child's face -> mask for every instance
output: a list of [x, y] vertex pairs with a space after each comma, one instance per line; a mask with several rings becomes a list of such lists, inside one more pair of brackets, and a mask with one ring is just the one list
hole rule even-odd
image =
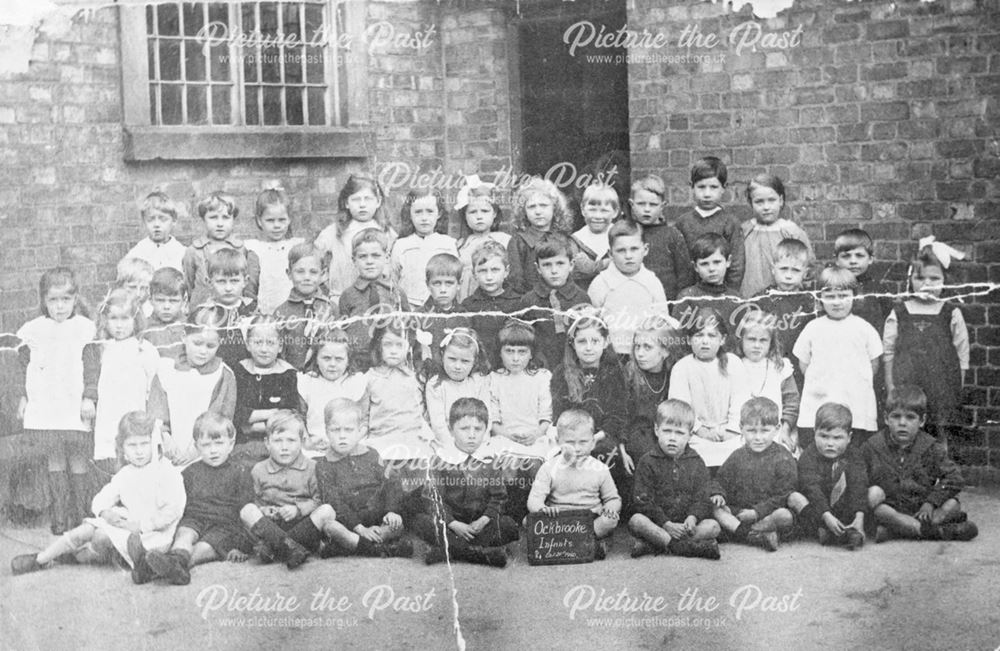
[[701, 361], [709, 361], [717, 358], [718, 353], [723, 343], [723, 337], [720, 331], [714, 327], [703, 327], [692, 335], [690, 339], [690, 345], [695, 358]]
[[847, 269], [857, 276], [862, 275], [867, 272], [875, 257], [868, 252], [864, 246], [859, 246], [854, 248], [838, 253], [836, 257], [836, 262], [837, 266]]
[[456, 448], [467, 454], [472, 454], [481, 446], [486, 436], [487, 424], [474, 416], [464, 416], [450, 426], [450, 432], [454, 440]]
[[147, 211], [144, 222], [149, 237], [154, 243], [161, 244], [166, 242], [170, 239], [175, 223], [174, 217], [167, 213], [155, 209]]
[[45, 295], [44, 301], [48, 316], [58, 323], [64, 322], [72, 316], [75, 308], [76, 294], [72, 287], [68, 285], [62, 286], [54, 286], [49, 288]]
[[552, 257], [536, 260], [535, 264], [540, 276], [547, 287], [552, 288], [559, 288], [565, 286], [573, 267], [572, 263], [568, 257], [564, 255], [558, 255]]
[[381, 341], [381, 355], [383, 364], [390, 367], [397, 367], [402, 365], [406, 362], [407, 345], [407, 341], [401, 337], [391, 332], [386, 332]]
[[113, 306], [108, 309], [105, 319], [109, 336], [116, 340], [121, 340], [133, 335], [135, 327], [135, 317], [125, 306]]
[[683, 453], [686, 448], [691, 435], [690, 429], [666, 422], [658, 424], [655, 428], [655, 433], [659, 446], [663, 452], [672, 458], [677, 458]]
[[286, 206], [279, 204], [270, 204], [265, 207], [263, 212], [258, 218], [258, 224], [261, 230], [269, 241], [279, 241], [285, 239], [287, 236], [290, 224], [290, 219]]
[[851, 440], [851, 431], [838, 427], [823, 429], [816, 428], [814, 437], [816, 449], [824, 458], [831, 459], [836, 459], [842, 456], [845, 452]]
[[474, 272], [475, 278], [479, 287], [489, 296], [497, 296], [503, 293], [503, 284], [508, 276], [509, 270], [507, 266], [500, 257], [493, 257], [482, 261], [475, 267]]
[[456, 299], [458, 291], [458, 279], [453, 276], [443, 275], [433, 276], [428, 282], [428, 288], [435, 305], [440, 308], [448, 308], [452, 306]]
[[557, 429], [557, 441], [564, 459], [567, 463], [574, 464], [588, 457], [595, 447], [595, 434], [592, 428], [585, 424], [575, 427], [561, 427]]
[[313, 296], [319, 289], [323, 276], [323, 267], [319, 258], [315, 256], [307, 256], [298, 259], [289, 269], [288, 274], [294, 288], [300, 295], [308, 297]]
[[386, 262], [386, 253], [382, 246], [377, 242], [366, 242], [359, 245], [354, 254], [354, 262], [359, 274], [359, 277], [365, 280], [376, 280], [382, 276]]
[[220, 466], [227, 461], [234, 448], [235, 443], [235, 439], [225, 435], [212, 437], [208, 436], [203, 436], [196, 438], [195, 445], [201, 456], [202, 462], [211, 467], [216, 467]]
[[755, 423], [741, 423], [741, 432], [746, 445], [752, 452], [759, 453], [767, 449], [773, 442], [778, 430], [777, 425], [769, 425], [759, 422]]
[[663, 201], [661, 197], [655, 193], [645, 190], [640, 189], [633, 192], [630, 201], [633, 216], [640, 224], [645, 225], [656, 223], [660, 218], [662, 214]]
[[224, 209], [215, 209], [207, 211], [204, 218], [207, 236], [211, 239], [217, 241], [223, 241], [229, 238], [233, 230], [235, 222], [235, 218], [231, 213]]
[[332, 412], [325, 425], [326, 433], [331, 450], [340, 456], [346, 456], [352, 453], [357, 447], [362, 438], [367, 434], [366, 430], [362, 425], [356, 412], [348, 410], [340, 412]]
[[756, 325], [744, 329], [741, 344], [744, 356], [748, 360], [755, 363], [763, 361], [767, 357], [771, 344], [771, 333], [764, 327], [760, 325]]
[[288, 466], [296, 460], [301, 452], [303, 439], [303, 431], [299, 424], [292, 422], [270, 433], [267, 438], [266, 443], [270, 458], [277, 464], [281, 466]]
[[617, 217], [618, 211], [609, 199], [601, 197], [587, 202], [582, 208], [582, 213], [586, 224], [591, 232], [597, 234], [605, 233], [613, 220]]
[[185, 302], [183, 296], [171, 296], [163, 294], [155, 294], [151, 296], [151, 302], [153, 309], [153, 313], [157, 320], [163, 323], [172, 323], [180, 319], [183, 311]]
[[905, 448], [912, 443], [925, 423], [927, 417], [919, 415], [916, 411], [904, 408], [896, 408], [886, 414], [885, 421], [888, 427], [890, 436], [895, 443]]
[[500, 354], [503, 367], [510, 373], [519, 373], [525, 371], [527, 368], [532, 356], [532, 352], [530, 346], [505, 344], [501, 347]]
[[270, 368], [276, 363], [282, 348], [282, 343], [276, 326], [269, 325], [265, 326], [256, 326], [251, 328], [246, 339], [246, 347], [255, 365], [260, 368]]
[[712, 177], [699, 180], [692, 185], [692, 193], [696, 206], [704, 210], [709, 210], [719, 205], [724, 191], [724, 187], [717, 177]]
[[339, 379], [346, 373], [349, 363], [349, 356], [347, 344], [331, 342], [325, 344], [317, 350], [316, 361], [317, 367], [321, 376], [326, 379], [332, 381]]
[[449, 345], [444, 350], [442, 356], [442, 364], [445, 372], [450, 379], [457, 382], [463, 381], [468, 377], [471, 372], [475, 362], [475, 354], [474, 349], [466, 347], [454, 345]]
[[494, 208], [488, 197], [481, 196], [479, 197], [471, 197], [466, 208], [466, 222], [471, 231], [475, 233], [484, 233], [490, 230], [496, 217]]
[[247, 276], [244, 274], [226, 274], [218, 273], [212, 275], [210, 279], [215, 300], [220, 304], [229, 307], [239, 304], [242, 299], [243, 292], [247, 283]]
[[845, 318], [851, 314], [854, 297], [853, 291], [849, 289], [835, 289], [829, 288], [823, 290], [820, 294], [820, 301], [824, 311], [829, 318], [836, 320], [840, 320]]
[[126, 437], [122, 444], [124, 458], [128, 464], [137, 467], [142, 467], [146, 465], [151, 461], [153, 448], [151, 437], [147, 435], [141, 435], [139, 436], [130, 436]]
[[434, 232], [434, 229], [440, 216], [436, 198], [431, 195], [418, 198], [412, 202], [410, 211], [410, 215], [416, 234], [422, 237], [429, 235]]
[[806, 260], [792, 257], [784, 257], [776, 260], [772, 265], [772, 274], [775, 280], [776, 287], [780, 291], [793, 291], [801, 289], [806, 271]]
[[211, 362], [216, 356], [220, 343], [220, 335], [216, 330], [207, 328], [184, 335], [183, 339], [186, 359], [192, 367], [199, 368]]
[[773, 188], [762, 186], [754, 186], [751, 191], [750, 202], [755, 215], [756, 220], [760, 223], [766, 225], [774, 223], [779, 217], [780, 211], [784, 204], [784, 200]]
[[723, 285], [726, 272], [730, 265], [730, 258], [723, 255], [722, 250], [717, 250], [707, 257], [698, 259], [694, 264], [695, 269], [701, 281], [709, 285]]
[[654, 333], [650, 332], [639, 331], [634, 335], [632, 353], [637, 366], [642, 370], [648, 372], [658, 372], [662, 370], [664, 361], [668, 358], [668, 350], [663, 347]]
[[608, 343], [602, 332], [598, 328], [584, 327], [580, 327], [573, 336], [572, 343], [573, 347], [582, 368], [598, 368], [601, 357]]
[[648, 253], [648, 244], [644, 243], [640, 235], [624, 235], [616, 238], [610, 248], [612, 261], [614, 265], [623, 275], [630, 276], [634, 275], [641, 270], [644, 258]]
[[915, 269], [911, 276], [912, 291], [922, 300], [931, 301], [938, 299], [942, 291], [944, 283], [944, 275], [943, 271], [940, 267], [931, 265], [923, 265], [920, 269]]
[[380, 199], [374, 193], [371, 188], [365, 187], [350, 195], [346, 201], [348, 212], [353, 220], [361, 222], [366, 222], [373, 219], [381, 203]]
[[530, 226], [539, 231], [547, 231], [550, 229], [554, 215], [554, 206], [552, 198], [544, 194], [536, 193], [528, 197], [525, 206], [526, 220]]

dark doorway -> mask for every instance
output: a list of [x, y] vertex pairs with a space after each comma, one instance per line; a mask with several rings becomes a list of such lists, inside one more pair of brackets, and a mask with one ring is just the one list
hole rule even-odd
[[[592, 37], [589, 44], [578, 46], [572, 54], [565, 40], [569, 28], [584, 20], [588, 24], [571, 33], [570, 43], [578, 32], [585, 41], [588, 33], [617, 32], [627, 21], [626, 0], [596, 0], [572, 2], [541, 2], [521, 3], [523, 15], [518, 28], [523, 163], [525, 173], [544, 175], [559, 165], [563, 170], [576, 168], [578, 174], [592, 174], [614, 168], [615, 176], [608, 180], [617, 185], [628, 183], [627, 170], [629, 157], [628, 78], [625, 48], [594, 47]], [[572, 197], [579, 195], [577, 186], [562, 186], [563, 191]]]

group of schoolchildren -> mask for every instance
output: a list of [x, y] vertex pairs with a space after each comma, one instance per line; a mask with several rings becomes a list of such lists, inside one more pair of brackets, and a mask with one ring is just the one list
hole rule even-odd
[[[720, 537], [775, 550], [795, 523], [822, 542], [858, 549], [867, 536], [968, 540], [978, 533], [956, 500], [963, 478], [934, 433], [955, 416], [970, 352], [961, 308], [941, 297], [946, 271], [960, 253], [938, 242], [923, 242], [910, 268], [908, 291], [899, 303], [869, 274], [874, 244], [864, 230], [847, 230], [835, 239], [835, 261], [809, 280], [816, 261], [806, 233], [786, 216], [784, 186], [777, 176], [757, 175], [747, 187], [753, 218], [743, 223], [721, 203], [728, 176], [722, 160], [708, 156], [691, 169], [693, 208], [669, 224], [662, 213], [667, 189], [657, 176], [634, 181], [626, 214], [613, 187], [598, 183], [585, 188], [579, 206], [585, 225], [573, 233], [567, 199], [552, 183], [535, 177], [518, 188], [513, 200], [515, 230], [504, 234], [496, 187], [470, 176], [455, 200], [461, 236], [449, 237], [447, 205], [435, 190], [414, 190], [404, 199], [398, 236], [386, 217], [385, 196], [373, 177], [351, 175], [340, 194], [338, 219], [312, 241], [291, 237], [289, 199], [279, 186], [261, 191], [253, 211], [263, 239], [245, 241], [232, 234], [239, 209], [227, 194], [213, 193], [196, 204], [206, 232], [186, 248], [173, 237], [177, 206], [159, 191], [146, 198], [141, 213], [149, 235], [121, 260], [116, 283], [90, 321], [71, 269], [52, 269], [40, 279], [41, 314], [18, 331], [25, 370], [22, 448], [48, 463], [53, 543], [42, 552], [15, 557], [14, 574], [62, 563], [124, 559], [135, 582], [188, 583], [194, 564], [256, 556], [298, 567], [311, 555], [412, 556], [406, 529], [428, 542], [427, 564], [454, 558], [501, 567], [527, 513], [590, 512], [599, 556], [623, 517], [635, 539], [632, 556], [661, 553], [718, 559]], [[407, 491], [401, 467], [420, 459], [424, 485]], [[95, 473], [103, 484], [92, 498]]]

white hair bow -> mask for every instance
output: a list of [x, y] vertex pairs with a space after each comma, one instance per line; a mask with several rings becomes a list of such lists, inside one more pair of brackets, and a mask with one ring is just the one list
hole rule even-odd
[[942, 242], [938, 242], [934, 236], [927, 236], [919, 240], [918, 245], [918, 251], [922, 251], [925, 247], [929, 247], [934, 255], [941, 263], [945, 269], [949, 268], [952, 260], [963, 260], [965, 257], [965, 253], [954, 248], [949, 245]]
[[488, 189], [493, 189], [495, 184], [483, 182], [477, 174], [465, 176], [465, 182], [458, 192], [456, 197], [455, 210], [460, 210], [468, 205], [470, 192], [481, 187]]

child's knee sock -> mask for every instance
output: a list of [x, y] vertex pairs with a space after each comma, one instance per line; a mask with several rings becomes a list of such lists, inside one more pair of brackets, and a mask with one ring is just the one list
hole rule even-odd
[[313, 551], [319, 548], [323, 538], [322, 532], [316, 527], [314, 522], [308, 516], [287, 532], [287, 536], [307, 549]]
[[77, 526], [82, 522], [84, 518], [90, 516], [91, 492], [90, 485], [91, 483], [89, 474], [83, 473], [80, 474], [74, 473], [70, 475], [70, 481], [73, 497], [73, 506], [71, 514], [72, 526]]
[[37, 561], [40, 564], [44, 564], [66, 554], [74, 553], [80, 549], [80, 545], [73, 539], [70, 532], [66, 532], [58, 538], [47, 548], [38, 554]]
[[741, 522], [738, 528], [730, 535], [737, 541], [747, 541], [748, 536], [752, 529], [752, 524], [745, 522]]
[[[258, 520], [251, 528], [251, 532], [265, 543], [275, 558], [286, 563], [290, 570], [300, 566], [308, 557], [309, 551], [293, 539], [275, 523], [267, 517]], [[307, 519], [314, 529], [314, 525]]]
[[69, 529], [68, 523], [69, 519], [68, 514], [71, 488], [67, 471], [49, 471], [50, 503], [50, 527], [53, 534], [60, 535]]
[[[822, 521], [821, 514], [817, 513], [816, 507], [811, 503], [809, 503], [798, 513], [799, 521], [805, 526], [811, 529], [815, 529], [822, 525]], [[816, 531], [811, 531], [814, 536]]]

